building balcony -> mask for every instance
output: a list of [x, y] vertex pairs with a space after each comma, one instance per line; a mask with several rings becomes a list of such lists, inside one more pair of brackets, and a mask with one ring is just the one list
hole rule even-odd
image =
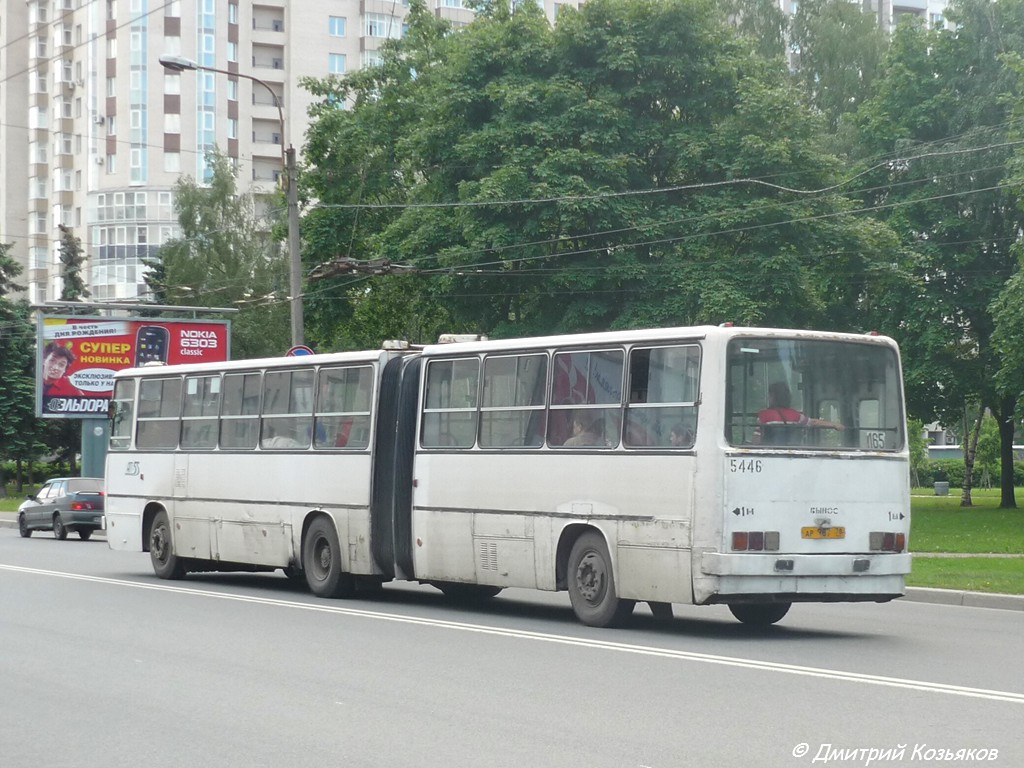
[[254, 27], [252, 31], [252, 42], [256, 45], [267, 45], [284, 47], [286, 40], [283, 21], [274, 21], [270, 25], [262, 24]]

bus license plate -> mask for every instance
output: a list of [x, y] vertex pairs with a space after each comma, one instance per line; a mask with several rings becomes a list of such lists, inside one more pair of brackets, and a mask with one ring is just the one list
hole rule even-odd
[[810, 527], [802, 527], [802, 539], [841, 539], [845, 538], [845, 527], [828, 527], [824, 528]]

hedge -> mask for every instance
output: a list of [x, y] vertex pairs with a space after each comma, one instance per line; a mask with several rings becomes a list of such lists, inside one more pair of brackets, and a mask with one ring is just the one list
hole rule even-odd
[[[963, 484], [965, 467], [962, 459], [925, 459], [922, 465], [918, 468], [917, 479], [920, 487], [931, 487], [936, 481], [949, 481], [950, 487], [962, 488]], [[1014, 486], [1024, 486], [1024, 461], [1015, 461], [1014, 466]], [[976, 464], [974, 474], [974, 485], [978, 486], [982, 478], [981, 469]], [[989, 476], [992, 486], [998, 486], [999, 482], [998, 468]]]

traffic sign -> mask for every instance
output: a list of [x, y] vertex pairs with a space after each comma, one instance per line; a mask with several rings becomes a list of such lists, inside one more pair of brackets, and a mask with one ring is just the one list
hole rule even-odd
[[313, 355], [314, 353], [310, 347], [303, 345], [296, 345], [287, 350], [286, 356], [300, 356]]

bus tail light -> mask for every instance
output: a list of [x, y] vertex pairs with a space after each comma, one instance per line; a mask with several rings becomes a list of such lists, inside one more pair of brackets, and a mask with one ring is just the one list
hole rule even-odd
[[756, 531], [752, 532], [738, 531], [732, 533], [732, 551], [779, 551], [779, 531]]
[[902, 532], [880, 532], [876, 531], [869, 534], [869, 547], [871, 551], [900, 553], [906, 551], [906, 534]]

